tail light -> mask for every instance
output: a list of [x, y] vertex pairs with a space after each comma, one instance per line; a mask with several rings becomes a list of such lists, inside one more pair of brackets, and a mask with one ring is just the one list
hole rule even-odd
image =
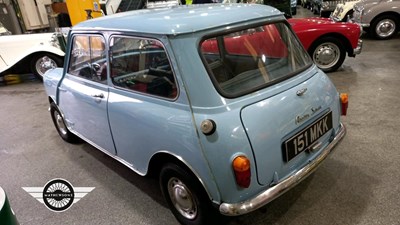
[[341, 108], [341, 114], [345, 116], [347, 114], [348, 102], [348, 94], [346, 93], [342, 93], [340, 94]]
[[247, 157], [243, 156], [238, 156], [233, 160], [232, 165], [235, 175], [236, 182], [239, 186], [244, 188], [248, 188], [250, 184], [251, 178], [250, 160]]

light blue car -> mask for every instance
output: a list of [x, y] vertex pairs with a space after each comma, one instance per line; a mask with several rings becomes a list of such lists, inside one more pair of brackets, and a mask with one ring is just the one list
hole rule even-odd
[[138, 10], [86, 21], [73, 27], [69, 35], [64, 68], [57, 68], [45, 73], [44, 83], [50, 105], [51, 116], [59, 134], [66, 142], [74, 142], [82, 139], [125, 165], [140, 175], [158, 175], [162, 192], [174, 215], [183, 224], [215, 224], [222, 215], [233, 216], [246, 214], [262, 207], [294, 186], [309, 175], [323, 162], [345, 134], [346, 130], [341, 121], [341, 116], [346, 108], [346, 98], [342, 101], [334, 85], [326, 75], [315, 66], [283, 15], [276, 9], [268, 6], [255, 4], [206, 4], [157, 9]]

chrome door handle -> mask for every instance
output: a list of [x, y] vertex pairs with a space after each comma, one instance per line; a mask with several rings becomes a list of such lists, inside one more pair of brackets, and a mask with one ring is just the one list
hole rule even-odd
[[98, 94], [92, 95], [92, 97], [99, 98], [104, 98], [104, 95], [105, 94], [102, 93]]

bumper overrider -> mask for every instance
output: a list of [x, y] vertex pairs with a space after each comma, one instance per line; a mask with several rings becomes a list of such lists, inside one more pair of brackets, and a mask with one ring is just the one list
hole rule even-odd
[[356, 55], [361, 53], [362, 49], [363, 42], [360, 38], [358, 41], [357, 47], [354, 49], [353, 50], [353, 54]]
[[338, 132], [334, 138], [317, 158], [312, 161], [307, 165], [303, 168], [298, 171], [291, 176], [282, 181], [276, 185], [261, 193], [253, 198], [243, 202], [237, 203], [222, 203], [219, 208], [220, 213], [227, 216], [237, 216], [245, 214], [253, 211], [258, 209], [267, 204], [284, 193], [289, 190], [307, 177], [315, 171], [319, 166], [327, 157], [331, 153], [334, 148], [342, 139], [346, 133], [346, 129], [342, 123]]

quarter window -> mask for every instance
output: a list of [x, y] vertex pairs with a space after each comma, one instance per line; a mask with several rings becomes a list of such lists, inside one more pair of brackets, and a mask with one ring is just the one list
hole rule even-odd
[[105, 42], [102, 36], [79, 35], [75, 35], [73, 39], [72, 48], [68, 73], [73, 75], [97, 82], [106, 83], [107, 77], [107, 64], [106, 59]]
[[172, 72], [170, 63], [166, 53], [161, 42], [154, 40], [130, 37], [113, 37], [110, 42], [110, 50], [111, 72], [112, 81], [115, 86], [134, 91], [158, 96], [168, 98], [175, 98], [177, 94], [176, 89], [176, 85], [174, 76]]

